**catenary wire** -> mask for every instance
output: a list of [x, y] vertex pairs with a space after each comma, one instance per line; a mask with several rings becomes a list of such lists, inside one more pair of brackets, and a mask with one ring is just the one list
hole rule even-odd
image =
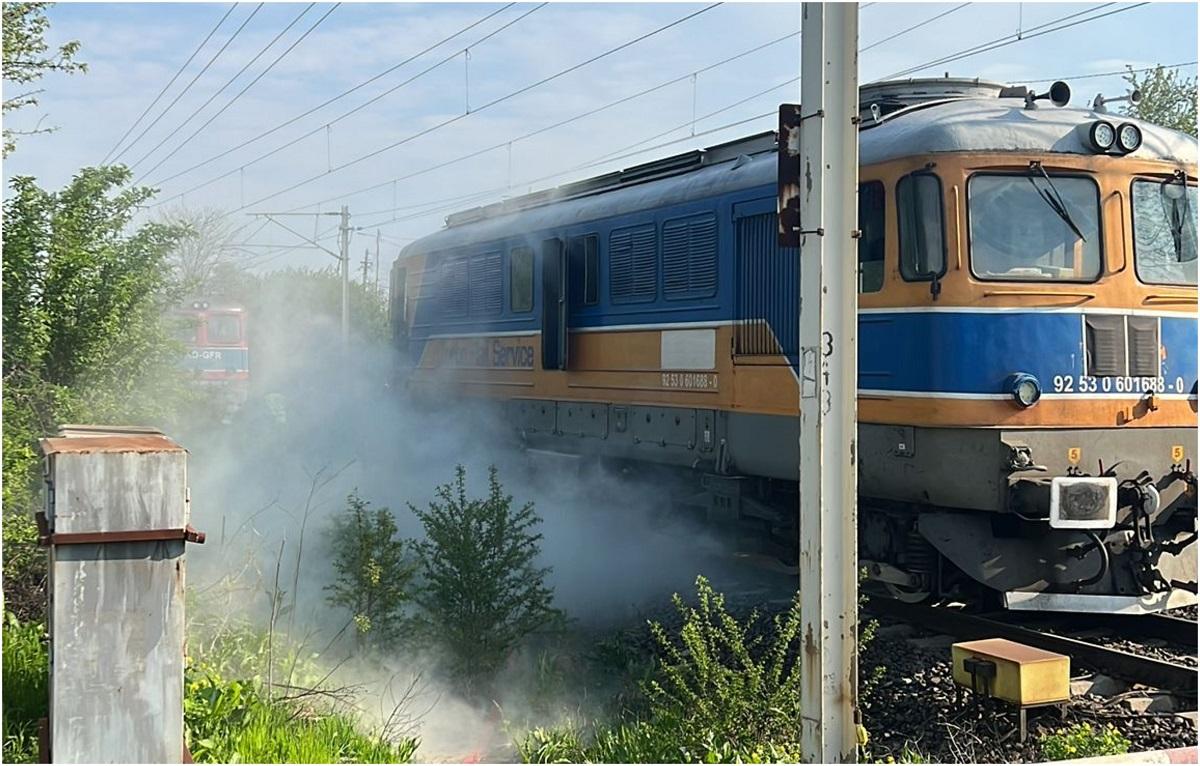
[[148, 114], [190, 64], [237, 7], [239, 3], [234, 3], [230, 7], [183, 64], [175, 73], [161, 90], [106, 154], [99, 164], [103, 165], [107, 164], [108, 160], [117, 149]]
[[313, 2], [309, 4], [233, 75], [211, 94], [200, 106], [195, 109], [172, 130], [167, 133], [155, 146], [129, 165], [130, 168], [135, 168], [148, 158], [185, 128], [185, 126], [211, 104], [219, 96], [236, 81], [314, 7], [317, 3]]
[[1061, 80], [1069, 82], [1075, 81], [1131, 74], [1143, 73], [1160, 69], [1168, 70], [1197, 65], [1198, 61], [1190, 61], [1167, 65], [1158, 65], [1140, 68], [1072, 76], [1067, 77], [1047, 78], [1023, 81], [1029, 83], [1049, 83]]
[[492, 100], [470, 111], [441, 122], [409, 136], [334, 167], [322, 173], [303, 179], [242, 206], [239, 210], [255, 206], [344, 169], [358, 164], [439, 129], [490, 108], [554, 80], [685, 22], [717, 7], [723, 4], [719, 2], [707, 6], [595, 56], [521, 88]]
[[907, 28], [859, 49], [860, 54], [912, 32], [971, 5], [971, 3], [963, 3]]
[[251, 88], [265, 76], [284, 58], [315, 30], [339, 7], [341, 3], [335, 3], [325, 14], [318, 19], [298, 38], [294, 41], [262, 71], [257, 75], [232, 98], [174, 149], [161, 159], [151, 168], [142, 174], [142, 178], [146, 177], [186, 146], [223, 113], [235, 103]]
[[[1148, 5], [1146, 2], [1124, 5], [1101, 14], [1084, 18], [1078, 18], [1082, 13], [1071, 14], [1039, 26], [1019, 35], [1012, 35], [932, 61], [888, 75], [885, 79], [893, 79], [914, 73], [931, 67], [954, 62], [1032, 39], [1055, 32], [1060, 31]], [[1096, 8], [1089, 9], [1085, 14], [1114, 4], [1109, 3]], [[1075, 19], [1055, 27], [1051, 25], [1069, 20]]]
[[[193, 186], [184, 191], [163, 200], [165, 202], [186, 195], [230, 176], [250, 166], [268, 158], [312, 136], [325, 130], [330, 126], [354, 114], [422, 77], [461, 55], [465, 49], [460, 49], [398, 84], [345, 112], [322, 125], [252, 159], [238, 167]], [[474, 47], [499, 34], [548, 4], [543, 2], [468, 45], [467, 48]]]
[[517, 4], [509, 3], [429, 46], [419, 52], [313, 107], [231, 148], [203, 160], [170, 176], [161, 179], [152, 185], [157, 187], [227, 156], [284, 128], [365, 87], [470, 30]]
[[219, 58], [229, 46], [240, 34], [261, 9], [265, 3], [259, 2], [249, 15], [204, 66], [174, 98], [168, 106], [128, 144], [111, 159], [114, 163], [151, 130], [175, 105]]

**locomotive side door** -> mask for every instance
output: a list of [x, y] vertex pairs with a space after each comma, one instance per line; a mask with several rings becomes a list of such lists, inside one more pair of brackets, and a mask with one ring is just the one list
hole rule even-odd
[[567, 370], [568, 352], [567, 320], [569, 304], [568, 300], [566, 255], [561, 238], [553, 238], [542, 241], [542, 320], [541, 324], [542, 366], [545, 370]]

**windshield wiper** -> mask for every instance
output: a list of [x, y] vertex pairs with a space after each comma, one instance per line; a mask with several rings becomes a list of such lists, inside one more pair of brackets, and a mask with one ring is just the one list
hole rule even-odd
[[[1030, 173], [1027, 178], [1039, 195], [1047, 204], [1070, 228], [1080, 240], [1087, 242], [1086, 238], [1069, 214], [1066, 205], [1051, 179], [1040, 162], [1035, 161], [1030, 163]], [[1034, 180], [1034, 171], [1040, 172], [1049, 187], [1050, 193], [1037, 185]]]
[[1174, 177], [1163, 181], [1160, 186], [1160, 202], [1172, 236], [1177, 262], [1181, 263], [1185, 261], [1184, 254], [1184, 224], [1191, 219], [1187, 195], [1186, 177], [1178, 170]]

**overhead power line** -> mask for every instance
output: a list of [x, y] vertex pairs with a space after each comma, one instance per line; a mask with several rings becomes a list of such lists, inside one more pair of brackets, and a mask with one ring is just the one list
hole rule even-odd
[[878, 46], [921, 28], [955, 12], [967, 7], [972, 4], [968, 2], [957, 6], [891, 35], [859, 49], [860, 54], [870, 50]]
[[1049, 83], [1061, 80], [1069, 82], [1090, 79], [1122, 75], [1143, 73], [1160, 69], [1169, 70], [1198, 65], [1198, 60], [1167, 65], [1158, 65], [1134, 69], [1128, 69], [1098, 73], [1051, 78], [1047, 78], [1022, 81], [1030, 84], [1039, 83]]
[[228, 18], [236, 8], [238, 4], [234, 3], [230, 7], [183, 64], [132, 124], [106, 154], [99, 165], [107, 164], [109, 158], [141, 122], [194, 59]]
[[240, 34], [248, 24], [265, 4], [260, 1], [249, 15], [204, 66], [173, 99], [170, 104], [123, 149], [112, 158], [113, 163], [133, 146], [167, 114], [224, 52], [228, 47]]
[[348, 89], [305, 111], [231, 148], [203, 160], [153, 184], [157, 187], [207, 165], [274, 133], [312, 114], [399, 69], [456, 37], [487, 21], [515, 5], [517, 3], [509, 3], [429, 46], [419, 52]]
[[402, 139], [329, 169], [325, 172], [304, 179], [289, 186], [253, 201], [239, 209], [257, 205], [349, 167], [356, 165], [392, 149], [504, 102], [550, 82], [674, 27], [711, 10], [723, 4], [719, 2], [705, 7], [565, 69], [486, 103], [472, 110], [439, 123]]
[[[744, 57], [784, 41], [798, 37], [799, 30], [775, 38], [687, 74], [671, 79], [582, 113], [510, 139], [402, 176], [293, 209], [298, 210], [304, 207], [312, 207], [343, 199], [365, 192], [383, 188], [491, 152], [496, 151], [565, 125], [574, 123], [598, 113], [675, 84], [689, 80], [697, 75]], [[698, 121], [733, 108], [768, 92], [798, 81], [799, 77], [762, 91], [701, 118], [694, 118], [692, 122]], [[937, 16], [893, 35], [889, 39], [895, 39], [935, 20]], [[644, 140], [633, 146], [651, 141], [688, 126], [689, 122]], [[966, 3], [951, 11], [964, 7], [970, 3]], [[504, 191], [507, 187], [498, 190]]]
[[176, 135], [194, 118], [199, 114], [242, 75], [314, 7], [316, 2], [309, 4], [248, 61], [231, 77], [212, 93], [200, 106], [195, 109], [172, 130], [167, 133], [157, 144], [138, 159], [130, 164], [130, 168], [135, 168], [152, 155], [168, 141]]
[[891, 74], [882, 79], [896, 79], [932, 67], [954, 62], [1032, 39], [1055, 32], [1060, 31], [1145, 6], [1147, 2], [1125, 5], [1103, 13], [1083, 18], [1077, 18], [1116, 4], [1106, 3], [1096, 7], [1064, 16], [1033, 28], [1022, 33], [1016, 33], [934, 60]]
[[149, 175], [187, 145], [206, 128], [235, 103], [251, 88], [265, 76], [283, 59], [314, 31], [339, 7], [341, 3], [335, 3], [327, 12], [318, 19], [298, 38], [294, 41], [262, 71], [257, 75], [232, 98], [174, 149], [161, 159], [151, 168], [142, 174], [143, 179]]
[[752, 54], [770, 46], [798, 36], [799, 32], [792, 32], [748, 49], [701, 68], [607, 103], [602, 105], [523, 134], [415, 172], [306, 205], [300, 207], [311, 207], [339, 200], [365, 192], [383, 188], [490, 152], [499, 150], [516, 143], [566, 125], [575, 123], [599, 113], [676, 84], [690, 80], [695, 75], [700, 74]]
[[462, 54], [468, 48], [474, 47], [499, 34], [549, 4], [544, 2], [476, 40], [465, 48], [458, 50], [398, 84], [345, 112], [324, 124], [248, 161], [239, 167], [195, 185], [164, 201], [186, 195], [232, 175], [251, 165], [258, 163], [310, 137], [328, 129], [332, 125], [343, 120], [433, 71]]

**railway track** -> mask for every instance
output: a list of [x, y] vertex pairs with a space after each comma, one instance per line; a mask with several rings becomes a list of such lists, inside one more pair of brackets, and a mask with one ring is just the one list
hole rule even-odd
[[[1132, 683], [1143, 684], [1194, 700], [1197, 695], [1197, 668], [1174, 662], [1016, 624], [992, 615], [976, 615], [948, 608], [908, 604], [889, 599], [874, 597], [868, 602], [867, 611], [875, 615], [889, 617], [966, 640], [996, 637], [1004, 638], [1066, 655], [1071, 658], [1073, 671], [1080, 665]], [[1196, 623], [1178, 618], [1160, 615], [1166, 619], [1146, 621], [1142, 636], [1153, 630], [1167, 633], [1177, 638], [1162, 637], [1166, 639], [1185, 641], [1190, 626], [1191, 646], [1195, 645]], [[1020, 613], [1022, 622], [1029, 622], [1029, 613]], [[1104, 616], [1106, 624], [1111, 617]]]
[[1198, 625], [1196, 621], [1166, 614], [1156, 613], [1142, 615], [1126, 614], [1071, 614], [1066, 616], [1055, 613], [1005, 611], [985, 614], [980, 616], [1012, 624], [1020, 624], [1027, 627], [1054, 626], [1069, 619], [1070, 631], [1075, 632], [1087, 630], [1110, 630], [1130, 640], [1157, 639], [1182, 647], [1195, 650], [1198, 637]]

